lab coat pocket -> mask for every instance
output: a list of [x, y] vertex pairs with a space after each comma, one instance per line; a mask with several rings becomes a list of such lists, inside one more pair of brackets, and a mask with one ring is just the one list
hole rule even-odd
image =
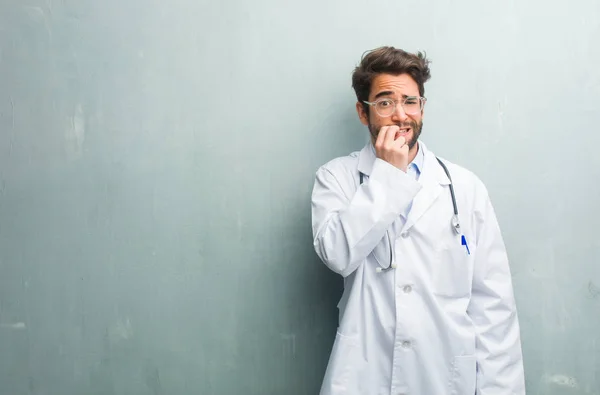
[[438, 258], [433, 269], [434, 294], [448, 298], [459, 298], [468, 297], [471, 291], [472, 273], [472, 259], [465, 246], [461, 245], [460, 240], [452, 239], [452, 242], [443, 243], [438, 252]]
[[330, 358], [326, 371], [320, 395], [344, 395], [354, 393], [353, 383], [355, 380], [357, 366], [359, 365], [359, 358], [358, 335], [344, 335], [337, 332]]
[[470, 355], [466, 356], [456, 356], [453, 362], [452, 369], [451, 386], [452, 390], [451, 394], [464, 395], [475, 395], [476, 389], [476, 377], [477, 369], [476, 360], [474, 355]]

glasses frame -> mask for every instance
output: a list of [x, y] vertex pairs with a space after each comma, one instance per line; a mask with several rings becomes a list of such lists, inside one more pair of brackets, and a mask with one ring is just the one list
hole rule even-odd
[[[378, 115], [382, 117], [388, 117], [394, 114], [396, 111], [398, 103], [400, 103], [402, 109], [405, 114], [410, 115], [414, 115], [419, 113], [423, 111], [425, 104], [427, 101], [427, 97], [417, 96], [406, 96], [401, 102], [394, 99], [388, 98], [381, 98], [372, 102], [366, 101], [362, 101], [366, 104], [373, 107]], [[389, 115], [383, 115], [378, 111], [377, 106], [380, 102], [386, 100], [394, 102], [394, 107]], [[419, 111], [415, 112], [407, 112], [404, 106], [407, 100], [416, 100], [418, 99], [420, 103], [420, 107]]]

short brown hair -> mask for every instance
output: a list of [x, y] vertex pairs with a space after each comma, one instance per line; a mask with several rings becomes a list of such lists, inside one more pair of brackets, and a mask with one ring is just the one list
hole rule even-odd
[[424, 83], [430, 79], [429, 61], [424, 52], [418, 52], [414, 54], [389, 46], [385, 46], [369, 51], [363, 55], [360, 63], [354, 70], [352, 77], [352, 86], [356, 94], [358, 101], [362, 103], [368, 114], [368, 106], [362, 102], [368, 99], [373, 79], [379, 74], [385, 73], [394, 75], [407, 74], [417, 83], [420, 95], [424, 97]]

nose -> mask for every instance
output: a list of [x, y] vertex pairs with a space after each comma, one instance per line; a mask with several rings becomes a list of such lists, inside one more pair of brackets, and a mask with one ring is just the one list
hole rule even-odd
[[403, 122], [407, 120], [409, 118], [408, 117], [400, 103], [398, 103], [392, 115], [392, 120], [395, 121], [399, 121]]

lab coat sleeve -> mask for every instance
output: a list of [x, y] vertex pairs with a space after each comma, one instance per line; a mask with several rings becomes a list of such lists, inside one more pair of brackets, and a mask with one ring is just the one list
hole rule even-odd
[[476, 331], [477, 387], [476, 395], [494, 395], [498, 394], [525, 395], [525, 386], [519, 323], [513, 291], [510, 268], [504, 243], [496, 216], [485, 187], [481, 186], [477, 201], [482, 204], [475, 212], [475, 219], [477, 250], [475, 256], [475, 261], [472, 294], [468, 312], [474, 323]]
[[421, 187], [419, 183], [401, 170], [378, 158], [374, 162], [371, 176], [357, 188], [353, 177], [348, 174], [348, 170], [341, 166], [321, 167], [317, 172], [312, 195], [312, 225], [315, 251], [324, 263], [333, 271], [345, 277], [354, 272], [380, 241], [388, 228], [408, 206]]

